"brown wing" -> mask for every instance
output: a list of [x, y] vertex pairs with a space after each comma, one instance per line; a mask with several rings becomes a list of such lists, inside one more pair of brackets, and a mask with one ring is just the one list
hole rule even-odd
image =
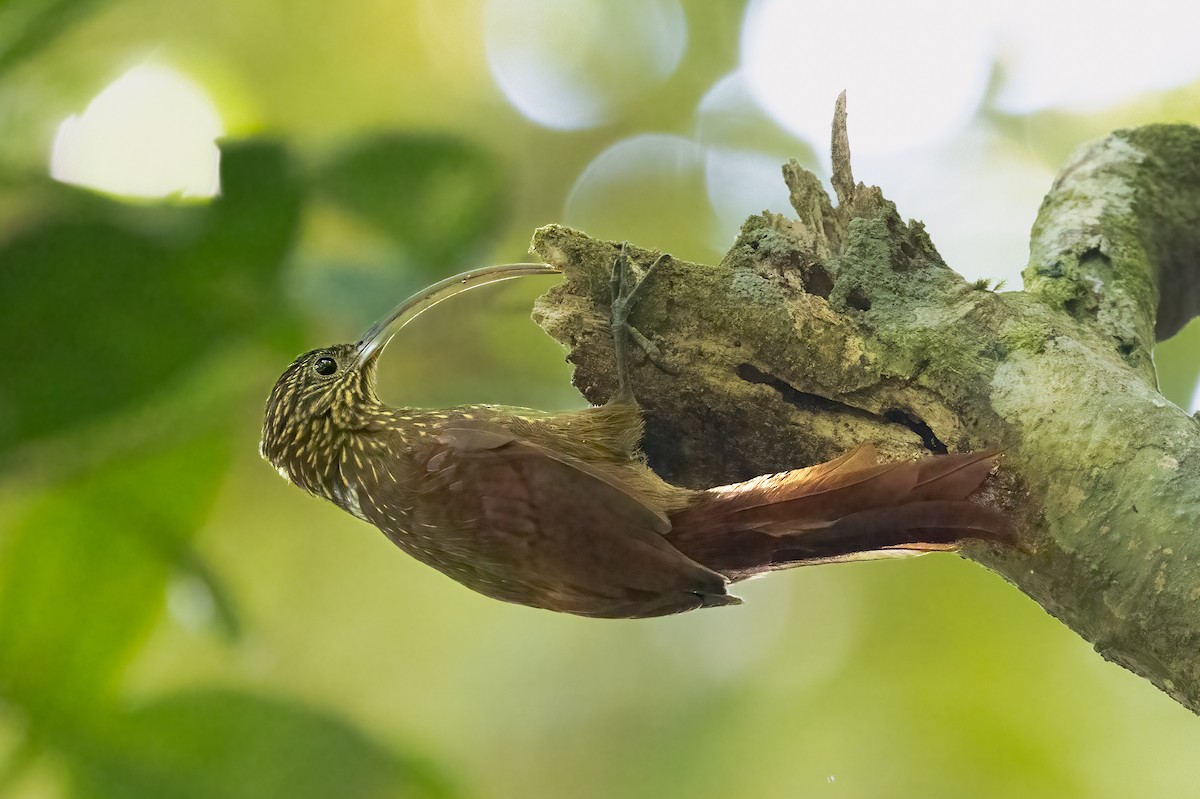
[[423, 470], [414, 521], [432, 530], [446, 562], [430, 562], [470, 587], [497, 598], [577, 614], [610, 617], [656, 616], [736, 600], [726, 595], [724, 578], [684, 556], [663, 538], [670, 526], [664, 514], [642, 502], [635, 491], [614, 475], [546, 447], [521, 440], [497, 424], [460, 422], [443, 429], [421, 457]]

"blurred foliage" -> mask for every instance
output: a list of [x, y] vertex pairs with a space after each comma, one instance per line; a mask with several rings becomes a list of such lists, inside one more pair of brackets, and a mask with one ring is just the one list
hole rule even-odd
[[426, 764], [401, 758], [335, 717], [288, 702], [224, 691], [179, 693], [111, 717], [94, 738], [76, 742], [69, 748], [72, 789], [83, 799], [104, 799], [118, 795], [130, 799], [170, 797], [184, 799], [287, 797], [291, 799], [320, 799], [333, 796], [374, 798], [396, 796], [442, 798], [456, 795], [444, 778]]
[[226, 148], [222, 162], [223, 195], [207, 207], [130, 208], [77, 189], [54, 185], [45, 188], [54, 211], [14, 230], [0, 246], [0, 335], [24, 342], [17, 355], [20, 379], [0, 385], [0, 450], [78, 425], [145, 399], [210, 352], [276, 318], [278, 274], [294, 240], [300, 211], [300, 188], [288, 174], [287, 156], [278, 144], [245, 141]]
[[[15, 342], [16, 378], [0, 385], [0, 463], [10, 475], [39, 460], [38, 448], [108, 424], [118, 429], [116, 451], [79, 451], [60, 443], [55, 458], [67, 471], [33, 493], [0, 542], [0, 698], [24, 720], [31, 747], [53, 751], [67, 763], [72, 795], [83, 797], [451, 796], [457, 792], [430, 766], [403, 760], [340, 719], [287, 702], [234, 692], [166, 695], [131, 713], [122, 705], [121, 674], [159, 616], [170, 582], [188, 577], [197, 580], [228, 634], [240, 629], [235, 603], [191, 543], [228, 468], [241, 402], [228, 391], [198, 409], [203, 418], [136, 429], [187, 375], [239, 342], [275, 336], [297, 324], [280, 289], [282, 271], [295, 244], [305, 199], [313, 187], [325, 188], [420, 256], [444, 267], [462, 255], [436, 242], [449, 241], [469, 251], [495, 224], [499, 193], [492, 163], [475, 148], [451, 138], [378, 139], [334, 161], [316, 177], [304, 180], [283, 144], [263, 139], [228, 142], [222, 149], [220, 197], [208, 204], [133, 205], [50, 182], [21, 186], [38, 212], [9, 221], [0, 248], [0, 334]], [[372, 200], [390, 197], [382, 213]]]
[[1154, 356], [1159, 375], [1160, 389], [1167, 398], [1182, 407], [1187, 408], [1200, 380], [1200, 319], [1192, 321], [1173, 337], [1156, 347]]
[[[0, 383], [0, 796], [161, 797], [742, 796], [839, 792], [844, 796], [1106, 796], [1180, 794], [1200, 780], [1194, 719], [1148, 686], [1102, 662], [1081, 642], [991, 575], [951, 558], [809, 570], [745, 586], [745, 608], [645, 622], [602, 624], [489, 603], [410, 561], [354, 520], [287, 487], [254, 453], [262, 401], [279, 371], [299, 350], [355, 335], [410, 290], [477, 263], [520, 260], [532, 227], [574, 215], [596, 235], [643, 238], [684, 258], [718, 259], [715, 198], [759, 210], [734, 187], [707, 183], [716, 155], [736, 174], [741, 152], [777, 160], [794, 153], [814, 167], [816, 147], [738, 105], [697, 113], [711, 88], [736, 65], [742, 3], [683, 2], [689, 42], [678, 70], [602, 126], [569, 132], [537, 127], [513, 111], [492, 84], [479, 34], [482, 3], [373, 0], [350, 7], [271, 0], [173, 5], [136, 0], [8, 0], [0, 9], [0, 335], [15, 366]], [[51, 182], [45, 168], [54, 126], [149, 50], [160, 50], [211, 88], [232, 135], [221, 143], [221, 194], [212, 200], [135, 201]], [[382, 395], [391, 401], [434, 405], [481, 401], [560, 407], [578, 403], [557, 348], [526, 320], [541, 281], [469, 294], [417, 320], [384, 357]], [[989, 136], [967, 159], [1003, 140], [1006, 150], [987, 166], [998, 180], [1015, 154], [1055, 170], [1080, 139], [1163, 118], [1200, 118], [1194, 87], [1091, 113], [1047, 111], [1021, 117], [981, 111]], [[1200, 372], [1200, 329], [1195, 322], [1156, 353], [1165, 394], [1186, 405]], [[638, 163], [593, 170], [602, 153], [654, 132]], [[1027, 228], [1035, 203], [994, 217], [993, 224]]]
[[0, 75], [22, 59], [35, 54], [73, 23], [87, 16], [100, 0], [9, 0], [0, 7]]
[[168, 580], [195, 532], [196, 520], [206, 513], [228, 460], [229, 438], [225, 434], [190, 442], [171, 442], [170, 448], [110, 462], [43, 495], [8, 532], [0, 576], [0, 680], [3, 696], [25, 709], [32, 725], [54, 728], [72, 724], [113, 704], [120, 673], [157, 614]]
[[321, 185], [340, 203], [368, 221], [407, 250], [412, 262], [424, 265], [435, 273], [464, 261], [481, 242], [495, 234], [502, 217], [505, 197], [504, 186], [495, 161], [465, 142], [442, 136], [417, 136], [394, 134], [363, 140], [339, 155], [321, 175]]

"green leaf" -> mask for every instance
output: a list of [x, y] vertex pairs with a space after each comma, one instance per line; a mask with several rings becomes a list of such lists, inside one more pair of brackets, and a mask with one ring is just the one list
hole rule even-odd
[[505, 182], [492, 156], [468, 143], [448, 136], [398, 134], [383, 134], [357, 143], [338, 155], [318, 178], [318, 183], [330, 197], [392, 238], [431, 274], [441, 274], [465, 260], [494, 235], [504, 217]]
[[187, 286], [171, 279], [166, 249], [148, 238], [104, 222], [50, 222], [7, 243], [0, 251], [0, 339], [22, 342], [12, 353], [16, 360], [15, 378], [0, 383], [0, 449], [89, 419], [151, 392], [205, 349], [203, 308], [187, 294]]
[[245, 142], [226, 146], [222, 164], [224, 195], [206, 208], [159, 206], [135, 207], [95, 198], [62, 204], [62, 216], [44, 219], [0, 244], [0, 339], [21, 343], [11, 350], [16, 378], [0, 382], [0, 451], [86, 422], [146, 398], [186, 371], [213, 349], [285, 313], [276, 278], [294, 240], [300, 215], [301, 190], [291, 175], [286, 154], [278, 143]]
[[225, 435], [203, 437], [180, 446], [111, 463], [54, 490], [37, 500], [6, 534], [0, 550], [0, 698], [23, 707], [33, 727], [52, 727], [83, 717], [113, 696], [117, 676], [163, 605], [164, 591], [181, 551], [210, 506], [228, 461], [229, 442]]
[[0, 75], [25, 58], [33, 55], [45, 47], [70, 26], [88, 16], [98, 4], [97, 0], [10, 0], [0, 5], [0, 66]]
[[299, 231], [305, 190], [295, 173], [288, 152], [280, 142], [266, 139], [222, 141], [220, 171], [221, 195], [209, 207], [202, 234], [196, 242], [186, 242], [182, 250], [183, 268], [212, 301], [236, 322], [246, 324], [272, 311], [272, 304], [278, 305], [276, 298], [264, 294], [276, 291], [280, 267], [289, 254]]
[[397, 756], [349, 724], [327, 714], [275, 699], [214, 690], [172, 695], [109, 719], [94, 739], [66, 751], [74, 796], [80, 799], [277, 799], [374, 799], [412, 797], [449, 797], [457, 795], [445, 778], [427, 763]]

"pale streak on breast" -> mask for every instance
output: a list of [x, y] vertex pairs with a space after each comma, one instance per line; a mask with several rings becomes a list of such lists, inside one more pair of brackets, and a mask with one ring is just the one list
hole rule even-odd
[[354, 486], [350, 486], [343, 489], [335, 488], [336, 495], [340, 505], [351, 514], [363, 521], [369, 521], [362, 510], [358, 488]]

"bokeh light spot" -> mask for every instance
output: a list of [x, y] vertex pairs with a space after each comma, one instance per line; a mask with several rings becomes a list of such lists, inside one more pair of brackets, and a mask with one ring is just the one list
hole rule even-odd
[[484, 35], [488, 60], [494, 79], [510, 102], [526, 117], [548, 128], [568, 130], [592, 127], [611, 120], [636, 99], [660, 85], [677, 68], [687, 42], [686, 20], [678, 0], [489, 0], [484, 13]]
[[212, 624], [216, 617], [216, 605], [215, 600], [207, 584], [194, 575], [184, 575], [176, 577], [169, 582], [167, 589], [167, 608], [172, 618], [184, 627], [191, 629], [200, 629]]
[[1003, 80], [995, 103], [1009, 113], [1024, 114], [1051, 107], [1083, 111], [1097, 109], [1136, 97], [1140, 93], [1169, 88], [1200, 79], [1200, 48], [1196, 41], [1200, 23], [1200, 3], [1171, 0], [1141, 0], [1134, 6], [1118, 0], [1059, 0], [1050, 4], [1036, 0], [1016, 0], [995, 7], [1001, 40], [999, 65]]
[[196, 83], [173, 70], [161, 66], [145, 65], [131, 69], [100, 92], [81, 115], [72, 115], [59, 126], [52, 150], [50, 172], [56, 180], [125, 196], [151, 198], [171, 196], [210, 197], [219, 192], [219, 151], [214, 141], [224, 133], [222, 121], [213, 103]]
[[983, 126], [974, 126], [952, 141], [899, 153], [859, 154], [855, 149], [857, 126], [849, 130], [855, 179], [882, 187], [886, 197], [895, 203], [902, 218], [914, 218], [923, 221], [942, 257], [950, 267], [969, 280], [984, 278], [1005, 280], [1007, 289], [1021, 288], [1021, 272], [1028, 260], [1030, 231], [1042, 200], [1054, 180], [1052, 171]]
[[712, 245], [719, 250], [727, 250], [733, 243], [742, 225], [748, 216], [767, 211], [793, 216], [794, 212], [790, 207], [788, 190], [782, 175], [782, 161], [777, 157], [753, 151], [715, 147], [705, 150], [705, 175], [707, 195], [719, 222], [712, 230]]
[[786, 128], [827, 152], [834, 100], [840, 91], [847, 90], [855, 132], [852, 141], [856, 153], [896, 151], [945, 139], [962, 129], [971, 119], [983, 98], [990, 72], [993, 48], [990, 28], [975, 6], [944, 0], [915, 0], [909, 3], [857, 2], [831, 3], [799, 3], [788, 0], [753, 0], [746, 10], [741, 37], [742, 68], [751, 91], [767, 111]]
[[677, 257], [689, 260], [703, 260], [718, 257], [720, 252], [707, 240], [713, 217], [706, 195], [704, 147], [687, 138], [663, 134], [641, 134], [618, 142], [599, 154], [584, 170], [569, 193], [564, 210], [564, 222], [597, 238], [607, 238], [662, 248]]
[[707, 195], [719, 221], [712, 229], [711, 241], [718, 250], [726, 250], [731, 245], [747, 216], [767, 210], [778, 213], [791, 214], [788, 190], [782, 176], [781, 166], [791, 157], [804, 157], [806, 148], [790, 134], [778, 127], [753, 99], [740, 72], [734, 72], [716, 82], [699, 103], [696, 114], [696, 137], [705, 148], [705, 176]]
[[[820, 648], [806, 650], [804, 659], [792, 662], [787, 681], [787, 692], [807, 691], [821, 685], [845, 668], [862, 630], [862, 598], [855, 582], [839, 581], [836, 575], [812, 571], [788, 580], [751, 580], [732, 587], [730, 592], [742, 597], [746, 604], [732, 613], [692, 613], [666, 619], [649, 620], [644, 626], [648, 645], [660, 651], [663, 662], [671, 662], [694, 680], [705, 679], [712, 682], [759, 679], [773, 658], [789, 658], [792, 633], [799, 628], [821, 640]], [[723, 642], [722, 647], [712, 647], [713, 639]]]

